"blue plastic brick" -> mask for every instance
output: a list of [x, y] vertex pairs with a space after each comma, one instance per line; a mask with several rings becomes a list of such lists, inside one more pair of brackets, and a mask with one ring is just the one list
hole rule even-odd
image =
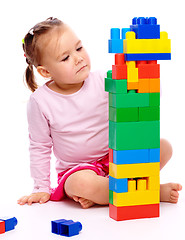
[[134, 25], [139, 24], [140, 25], [145, 24], [156, 25], [157, 23], [157, 18], [153, 17], [148, 17], [150, 18], [146, 17], [147, 18], [143, 17], [136, 17], [132, 19], [132, 24]]
[[145, 61], [149, 60], [147, 61], [154, 60], [171, 60], [171, 53], [148, 53], [144, 54], [124, 54], [125, 60], [126, 61], [136, 61], [147, 60]]
[[108, 41], [109, 45], [108, 44], [109, 53], [123, 53], [123, 39], [120, 39], [120, 29], [118, 28], [111, 28], [111, 32], [110, 33], [111, 39]]
[[150, 149], [149, 152], [149, 162], [160, 162], [160, 148], [156, 148], [154, 149]]
[[56, 220], [51, 222], [51, 227], [52, 233], [58, 234], [59, 235], [71, 237], [71, 236], [78, 235], [79, 233], [82, 229], [82, 224], [79, 222], [74, 222], [71, 220], [59, 219], [61, 220]]
[[120, 29], [118, 28], [111, 28], [111, 32], [110, 33], [111, 39], [120, 39]]
[[137, 18], [133, 18], [132, 21], [132, 25], [130, 27], [131, 31], [134, 31], [136, 34], [136, 39], [160, 39], [160, 25], [157, 25], [157, 19], [154, 17], [147, 18], [141, 17]]
[[110, 176], [109, 177], [109, 189], [115, 192], [119, 193], [124, 192], [128, 192], [128, 180], [127, 178], [119, 179], [114, 178]]
[[62, 223], [67, 221], [64, 219], [59, 219], [61, 220], [56, 220], [51, 222], [52, 233], [59, 234], [59, 223]]
[[137, 150], [113, 150], [113, 163], [118, 164], [131, 164], [144, 163], [148, 163], [149, 161], [149, 149], [139, 149]]
[[123, 53], [123, 39], [110, 39], [109, 42], [109, 47], [108, 45], [109, 49], [109, 53]]
[[10, 218], [6, 217], [2, 218], [0, 218], [0, 221], [4, 221], [5, 223], [5, 232], [15, 229], [15, 225], [16, 226], [18, 222], [16, 218], [14, 217]]

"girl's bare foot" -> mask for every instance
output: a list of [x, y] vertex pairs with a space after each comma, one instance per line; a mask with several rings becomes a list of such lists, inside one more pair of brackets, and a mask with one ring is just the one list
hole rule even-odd
[[179, 195], [178, 191], [182, 190], [182, 186], [180, 184], [174, 183], [168, 183], [166, 184], [161, 184], [160, 187], [160, 201], [162, 202], [177, 203], [178, 201]]
[[86, 209], [91, 207], [91, 206], [95, 205], [95, 203], [87, 199], [82, 198], [75, 196], [74, 195], [73, 200], [80, 203], [82, 207], [82, 208]]

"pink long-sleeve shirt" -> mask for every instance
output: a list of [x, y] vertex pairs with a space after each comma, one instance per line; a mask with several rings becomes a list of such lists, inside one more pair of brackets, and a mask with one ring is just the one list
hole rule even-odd
[[104, 73], [98, 72], [90, 73], [79, 91], [73, 94], [65, 95], [55, 92], [48, 88], [47, 83], [40, 87], [32, 94], [28, 103], [28, 112], [27, 110], [28, 119], [30, 146], [30, 161], [31, 175], [34, 180], [34, 192], [50, 192], [50, 157], [52, 149], [56, 159], [56, 171], [59, 173], [75, 166], [80, 163], [84, 163], [93, 162], [100, 159], [108, 153], [108, 93], [105, 92], [104, 87]]

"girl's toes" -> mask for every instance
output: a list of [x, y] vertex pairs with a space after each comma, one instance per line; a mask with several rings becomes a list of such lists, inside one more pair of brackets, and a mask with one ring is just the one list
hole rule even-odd
[[182, 189], [182, 185], [180, 184], [175, 183], [171, 183], [171, 188], [176, 191], [181, 191]]
[[176, 198], [180, 197], [179, 196], [179, 193], [177, 191], [173, 190], [171, 192], [171, 197]]
[[95, 205], [95, 203], [89, 200], [82, 198], [80, 198], [79, 201], [82, 207], [82, 208], [86, 209], [94, 205]]
[[176, 191], [172, 190], [170, 198], [170, 201], [173, 203], [177, 203], [179, 198], [179, 193]]
[[178, 190], [176, 191], [181, 191], [182, 189], [182, 185], [180, 184], [178, 184]]
[[87, 204], [88, 200], [83, 198], [79, 198], [79, 202], [84, 209]]
[[73, 200], [76, 202], [79, 202], [79, 197], [75, 196], [73, 196]]

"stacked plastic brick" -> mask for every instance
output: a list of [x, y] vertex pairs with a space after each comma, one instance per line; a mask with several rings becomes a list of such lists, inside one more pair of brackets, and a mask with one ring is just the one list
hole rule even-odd
[[111, 29], [111, 38], [109, 41], [109, 53], [115, 53], [115, 65], [112, 66], [112, 71], [108, 71], [105, 81], [105, 90], [109, 92], [109, 169], [109, 211], [110, 217], [118, 221], [123, 220], [142, 218], [155, 217], [159, 217], [160, 185], [160, 181], [159, 177], [160, 169], [160, 66], [156, 60], [171, 60], [171, 42], [166, 32], [161, 32], [156, 18], [133, 18], [131, 27], [121, 29], [117, 28]]

